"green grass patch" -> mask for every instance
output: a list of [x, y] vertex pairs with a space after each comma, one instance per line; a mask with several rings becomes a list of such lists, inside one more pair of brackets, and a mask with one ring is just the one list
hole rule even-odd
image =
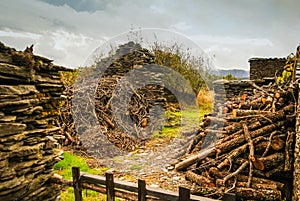
[[[176, 138], [181, 137], [180, 131], [186, 131], [194, 129], [198, 127], [205, 114], [210, 113], [212, 109], [212, 105], [213, 104], [209, 103], [207, 105], [199, 107], [193, 107], [187, 108], [181, 111], [177, 112], [166, 111], [166, 116], [169, 120], [170, 121], [165, 124], [160, 131], [156, 131], [153, 133], [153, 137], [156, 138]], [[184, 124], [181, 125], [180, 120], [182, 118], [184, 118]], [[176, 126], [169, 126], [173, 124]]]
[[[75, 155], [68, 152], [64, 152], [63, 157], [64, 155], [64, 159], [55, 164], [54, 167], [55, 171], [62, 176], [63, 176], [64, 179], [68, 179], [68, 180], [72, 179], [72, 167], [77, 165], [80, 169], [80, 171], [98, 175], [100, 174], [104, 174], [105, 172], [108, 168], [91, 168], [87, 165], [86, 161], [91, 160], [91, 159], [86, 158]], [[91, 190], [83, 190], [83, 200], [90, 201], [102, 201], [106, 200], [106, 199], [105, 195], [99, 193]], [[74, 201], [74, 191], [72, 187], [66, 187], [68, 188], [64, 188], [61, 192], [61, 201]]]
[[108, 169], [106, 168], [96, 168], [92, 169], [87, 165], [86, 161], [90, 159], [87, 159], [85, 158], [66, 152], [63, 155], [64, 157], [65, 158], [54, 165], [54, 169], [57, 170], [58, 173], [63, 176], [64, 179], [71, 179], [72, 177], [72, 167], [75, 166], [79, 167], [80, 169], [80, 171], [89, 173], [94, 174], [102, 174]]
[[[106, 199], [106, 195], [101, 194], [95, 191], [89, 190], [83, 190], [82, 192], [82, 196], [84, 201], [105, 201]], [[61, 191], [61, 201], [73, 201], [75, 200], [74, 195], [74, 189], [71, 187], [69, 187]]]
[[153, 137], [156, 138], [176, 138], [181, 137], [180, 131], [180, 127], [178, 126], [176, 127], [163, 127], [161, 131], [156, 131], [153, 133]]
[[132, 170], [141, 170], [143, 168], [142, 164], [138, 163], [139, 164], [134, 164], [129, 168]]

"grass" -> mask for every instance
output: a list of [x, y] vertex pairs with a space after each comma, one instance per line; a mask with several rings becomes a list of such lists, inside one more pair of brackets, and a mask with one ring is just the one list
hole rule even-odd
[[134, 164], [129, 168], [132, 170], [141, 170], [143, 168], [142, 164], [138, 163], [139, 164]]
[[72, 177], [72, 166], [76, 166], [80, 167], [80, 171], [89, 173], [94, 174], [102, 174], [108, 169], [106, 168], [96, 168], [92, 169], [88, 166], [86, 162], [88, 159], [72, 154], [68, 152], [66, 152], [63, 154], [64, 158], [65, 159], [60, 161], [54, 165], [54, 169], [65, 179], [71, 179]]
[[[176, 138], [181, 137], [180, 131], [186, 131], [194, 129], [198, 127], [200, 122], [204, 115], [205, 114], [211, 112], [212, 107], [212, 103], [205, 103], [207, 104], [202, 104], [199, 108], [197, 107], [193, 107], [187, 108], [179, 112], [175, 112], [171, 113], [170, 111], [167, 111], [166, 114], [167, 117], [172, 116], [174, 122], [176, 121], [176, 123], [173, 123], [176, 126], [163, 126], [161, 130], [162, 131], [156, 131], [153, 133], [153, 137], [156, 138]], [[180, 125], [180, 118], [183, 117], [184, 119], [184, 124]]]
[[174, 127], [163, 127], [161, 131], [156, 131], [153, 133], [153, 137], [156, 138], [174, 138], [181, 137], [180, 132], [180, 127], [178, 126]]
[[202, 110], [212, 110], [213, 96], [213, 92], [208, 90], [204, 88], [200, 90], [197, 95], [197, 102], [199, 106]]
[[[167, 124], [166, 124], [162, 127], [161, 131], [156, 131], [153, 133], [153, 137], [156, 138], [174, 138], [181, 137], [180, 131], [186, 131], [191, 130], [198, 127], [198, 125], [205, 114], [211, 112], [213, 105], [213, 92], [204, 88], [202, 89], [201, 89], [197, 95], [197, 102], [199, 107], [186, 107], [184, 110], [177, 112], [166, 111], [166, 116], [168, 120]], [[184, 124], [180, 124], [180, 119], [184, 117]]]
[[[64, 160], [62, 160], [55, 164], [54, 167], [55, 171], [59, 174], [63, 176], [64, 179], [69, 179], [69, 181], [72, 177], [72, 166], [76, 166], [80, 167], [80, 171], [98, 175], [100, 174], [104, 174], [107, 169], [108, 168], [91, 168], [87, 165], [87, 161], [92, 159], [85, 158], [72, 154], [68, 152], [66, 152], [62, 155], [64, 155]], [[88, 190], [84, 190], [83, 193], [83, 200], [92, 201], [97, 201], [106, 200], [106, 199], [105, 195], [99, 193], [94, 191]], [[72, 187], [64, 188], [61, 192], [61, 201], [74, 201], [74, 192]]]

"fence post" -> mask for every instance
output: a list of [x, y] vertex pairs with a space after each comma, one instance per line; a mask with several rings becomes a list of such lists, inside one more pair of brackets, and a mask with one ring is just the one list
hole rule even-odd
[[223, 197], [222, 201], [236, 201], [236, 195], [233, 193], [225, 193]]
[[73, 181], [73, 185], [74, 191], [75, 201], [82, 201], [82, 191], [80, 177], [80, 168], [78, 167], [72, 167], [72, 173]]
[[190, 201], [190, 190], [186, 188], [182, 187], [179, 187], [179, 201]]
[[106, 173], [106, 189], [107, 201], [114, 201], [114, 181], [113, 174], [109, 173]]
[[146, 201], [146, 182], [144, 180], [140, 180], [139, 178], [138, 183], [138, 201]]

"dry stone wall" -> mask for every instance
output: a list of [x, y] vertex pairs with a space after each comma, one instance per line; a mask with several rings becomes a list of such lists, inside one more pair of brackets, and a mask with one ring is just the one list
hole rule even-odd
[[253, 86], [257, 86], [259, 87], [264, 85], [268, 85], [269, 83], [273, 81], [274, 83], [274, 78], [264, 78], [266, 79], [248, 80], [234, 80], [230, 81], [224, 80], [218, 80], [214, 82], [215, 102], [216, 105], [223, 105], [225, 101], [233, 99], [237, 97], [241, 97], [242, 95], [253, 96], [255, 92], [255, 87]]
[[282, 72], [284, 68], [283, 68], [287, 59], [285, 58], [253, 58], [249, 60], [250, 66], [250, 78], [251, 80], [262, 79], [266, 77], [274, 77], [275, 74], [277, 74], [277, 76], [281, 75]]
[[63, 67], [53, 65], [51, 60], [38, 56], [32, 54], [32, 48], [28, 48], [23, 52], [7, 47], [0, 42], [0, 200], [10, 201], [11, 200], [55, 200], [59, 193], [59, 187], [50, 183], [49, 179], [53, 174], [53, 166], [56, 161], [59, 154], [56, 148], [58, 144], [55, 138], [58, 137], [59, 127], [55, 126], [55, 122], [59, 113], [58, 109], [61, 103], [61, 95], [64, 89], [60, 79], [59, 71], [68, 70]]

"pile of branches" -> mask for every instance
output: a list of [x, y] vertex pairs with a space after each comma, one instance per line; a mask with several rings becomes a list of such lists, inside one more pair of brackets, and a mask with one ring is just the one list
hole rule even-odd
[[[97, 88], [95, 96], [95, 111], [98, 121], [99, 128], [109, 141], [122, 150], [131, 151], [143, 144], [149, 138], [148, 134], [161, 125], [161, 121], [155, 123], [153, 119], [158, 121], [157, 114], [162, 113], [161, 109], [166, 110], [172, 106], [171, 108], [180, 109], [175, 96], [162, 86], [156, 85], [147, 85], [140, 88], [134, 88], [133, 84], [129, 80], [125, 78], [127, 73], [134, 69], [137, 69], [146, 65], [155, 64], [155, 56], [148, 50], [143, 48], [138, 44], [130, 42], [120, 46], [116, 51], [115, 54], [100, 60], [95, 63], [95, 69], [93, 69], [95, 75], [92, 79], [86, 80], [82, 79], [84, 82], [97, 83]], [[83, 148], [80, 137], [76, 131], [72, 114], [72, 99], [74, 87], [67, 87], [65, 94], [67, 97], [64, 107], [61, 108], [61, 118], [59, 123], [66, 138], [63, 145], [69, 145]], [[98, 146], [97, 150], [101, 152], [99, 149], [99, 143], [91, 132], [91, 141], [89, 141], [90, 148]], [[132, 95], [128, 104], [124, 106], [122, 102], [124, 91]], [[83, 88], [83, 96], [78, 101], [84, 103], [87, 101], [84, 93], [88, 93]], [[163, 75], [153, 74], [159, 79], [163, 79]], [[79, 130], [86, 125], [77, 125]], [[89, 121], [88, 117], [81, 117], [86, 119], [87, 124]], [[149, 76], [150, 71], [143, 72]], [[96, 72], [101, 72], [102, 76], [98, 77], [99, 73]], [[145, 80], [139, 80], [142, 82]]]
[[224, 105], [211, 113], [206, 115], [197, 134], [187, 150], [187, 152], [175, 166], [176, 171], [185, 171], [186, 179], [196, 183], [192, 191], [195, 194], [215, 198], [220, 198], [226, 193], [234, 193], [241, 200], [276, 200], [291, 199], [291, 184], [293, 168], [293, 158], [295, 138], [295, 107], [296, 103], [295, 90], [292, 85], [280, 86], [274, 82], [264, 86], [258, 86], [254, 83], [249, 81], [252, 85], [253, 93], [252, 95], [243, 94], [229, 99]]
[[[147, 49], [143, 49], [140, 47], [135, 47], [136, 49], [124, 55], [111, 64], [105, 72], [103, 77], [100, 80], [97, 89], [95, 106], [98, 119], [104, 133], [108, 138], [108, 140], [123, 150], [133, 150], [147, 139], [147, 135], [150, 121], [149, 110], [155, 104], [160, 104], [163, 108], [167, 100], [164, 97], [164, 88], [159, 86], [153, 86], [151, 85], [145, 86], [139, 89], [135, 89], [129, 81], [131, 80], [122, 79], [129, 71], [147, 64], [154, 64], [154, 55], [150, 53]], [[126, 110], [124, 110], [124, 106], [122, 100], [126, 94], [122, 94], [124, 92], [132, 96], [129, 105], [125, 105]], [[126, 44], [120, 47], [120, 51], [125, 47], [127, 47], [134, 44]], [[112, 108], [112, 103], [114, 103], [114, 108]]]
[[76, 79], [77, 72], [76, 70], [70, 69], [68, 70], [70, 71], [61, 72], [60, 75], [63, 84], [65, 89], [62, 95], [64, 98], [62, 107], [60, 107], [60, 111], [59, 118], [56, 122], [56, 125], [60, 127], [61, 131], [60, 130], [60, 134], [64, 136], [64, 141], [60, 142], [63, 146], [67, 146], [70, 145], [74, 147], [76, 147], [76, 149], [84, 149], [81, 142], [76, 130], [72, 114], [72, 104], [73, 88], [73, 84], [75, 77]]

